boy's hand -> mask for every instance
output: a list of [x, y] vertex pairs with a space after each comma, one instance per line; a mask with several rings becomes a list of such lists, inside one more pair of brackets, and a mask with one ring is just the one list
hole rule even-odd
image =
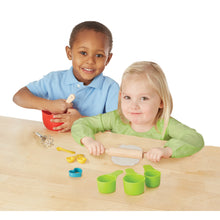
[[46, 106], [46, 110], [54, 114], [64, 114], [62, 113], [68, 112], [66, 111], [70, 108], [72, 108], [72, 103], [67, 103], [65, 99], [58, 99], [56, 100], [48, 100], [48, 105]]
[[88, 149], [89, 153], [95, 156], [98, 156], [104, 153], [105, 152], [105, 148], [104, 147], [101, 143], [94, 140], [93, 138], [89, 137], [85, 137], [81, 139], [81, 143], [85, 145], [84, 146]]
[[158, 162], [162, 159], [160, 158], [169, 158], [172, 154], [172, 149], [168, 147], [164, 147], [166, 148], [153, 148], [148, 151], [149, 152], [144, 153], [144, 158], [145, 158], [153, 162]]
[[59, 132], [65, 132], [70, 131], [74, 121], [82, 117], [84, 117], [75, 109], [72, 108], [67, 110], [67, 113], [63, 114], [60, 114], [54, 115], [54, 119], [51, 119], [52, 122], [59, 123], [63, 123], [62, 125], [52, 128], [55, 130], [59, 130]]

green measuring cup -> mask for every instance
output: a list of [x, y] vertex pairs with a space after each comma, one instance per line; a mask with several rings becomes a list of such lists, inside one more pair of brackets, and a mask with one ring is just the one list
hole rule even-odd
[[118, 170], [114, 172], [109, 174], [99, 176], [97, 179], [97, 183], [99, 192], [102, 193], [111, 193], [115, 192], [116, 188], [116, 182], [117, 176], [121, 174], [122, 173], [124, 172], [122, 170]]
[[160, 179], [161, 175], [160, 171], [159, 171], [155, 169], [150, 165], [144, 165], [143, 167], [145, 172], [144, 173], [145, 179], [145, 183], [147, 187], [152, 188], [158, 187], [160, 184]]
[[145, 179], [143, 175], [137, 174], [132, 168], [128, 168], [125, 170], [127, 174], [123, 177], [124, 190], [126, 194], [131, 195], [138, 195], [144, 193], [144, 183]]

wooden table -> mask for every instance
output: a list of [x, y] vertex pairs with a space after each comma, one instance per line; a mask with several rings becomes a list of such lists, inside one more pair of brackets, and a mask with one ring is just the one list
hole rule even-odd
[[[148, 163], [161, 172], [161, 185], [157, 188], [152, 189], [145, 187], [145, 192], [137, 196], [130, 196], [125, 194], [122, 181], [124, 174], [118, 176], [116, 186], [116, 192], [109, 194], [102, 194], [98, 192], [96, 180], [98, 176], [112, 172], [118, 169], [124, 170], [128, 168], [113, 164], [110, 157], [107, 154], [100, 157], [96, 157], [89, 155], [86, 149], [76, 144], [73, 139], [70, 133], [59, 133], [47, 130], [41, 122], [17, 119], [4, 117], [0, 117], [0, 147], [1, 151], [0, 158], [0, 210], [220, 210], [220, 148], [216, 147], [206, 146], [199, 152], [191, 157], [176, 159], [162, 159], [159, 163], [155, 163], [143, 160], [132, 167], [137, 173], [144, 174], [143, 165]], [[95, 136], [108, 147], [117, 147], [123, 144], [136, 145], [141, 147], [146, 150], [150, 147], [163, 145], [163, 141], [158, 141], [141, 138], [108, 133]], [[60, 146], [74, 151], [78, 154], [85, 154], [87, 161], [84, 165], [77, 162], [71, 163], [66, 162], [66, 157], [71, 155], [69, 153], [56, 151], [56, 146]], [[55, 146], [51, 148], [45, 148], [39, 144], [34, 133], [35, 131], [52, 136], [55, 142]], [[83, 169], [82, 177], [78, 178], [70, 178], [67, 172], [75, 167], [79, 167]]]

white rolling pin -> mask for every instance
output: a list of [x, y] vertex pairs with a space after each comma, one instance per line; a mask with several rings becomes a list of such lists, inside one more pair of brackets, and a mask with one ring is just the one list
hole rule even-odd
[[133, 158], [142, 159], [143, 157], [143, 152], [139, 150], [128, 149], [118, 148], [109, 148], [105, 150], [105, 153], [109, 155], [110, 156], [125, 157], [129, 158]]

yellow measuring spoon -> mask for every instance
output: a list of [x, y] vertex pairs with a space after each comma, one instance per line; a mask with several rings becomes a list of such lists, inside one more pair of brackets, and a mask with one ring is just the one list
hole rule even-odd
[[69, 152], [67, 153], [75, 154], [75, 152], [73, 151], [68, 150], [61, 147], [57, 147], [55, 148], [59, 151]]

